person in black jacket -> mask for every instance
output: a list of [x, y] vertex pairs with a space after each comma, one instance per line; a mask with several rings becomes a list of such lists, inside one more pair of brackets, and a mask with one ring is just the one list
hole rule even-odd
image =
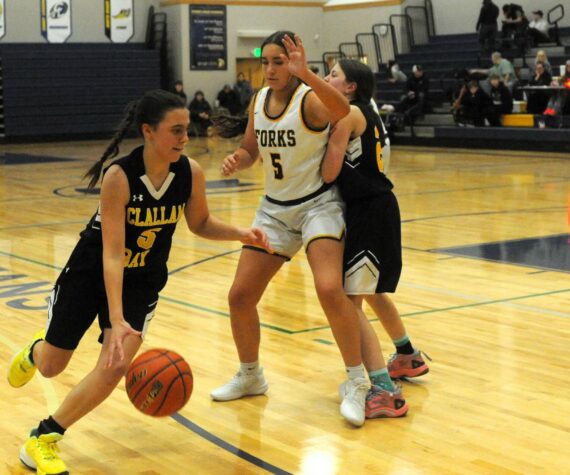
[[206, 100], [202, 91], [198, 90], [195, 94], [194, 98], [189, 105], [190, 115], [192, 125], [191, 132], [194, 135], [203, 136], [207, 136], [208, 127], [212, 124], [210, 118], [212, 109], [210, 105]]
[[[542, 114], [546, 108], [552, 91], [543, 91], [539, 90], [537, 91], [533, 91], [529, 93], [527, 109], [529, 113], [536, 114]], [[529, 86], [550, 86], [552, 82], [552, 76], [545, 69], [544, 62], [538, 61], [535, 67], [535, 74], [529, 82]]]
[[405, 115], [409, 117], [412, 122], [415, 117], [426, 112], [429, 107], [428, 102], [429, 80], [424, 73], [422, 66], [418, 65], [414, 65], [412, 70], [413, 74], [407, 80], [405, 88], [405, 95], [402, 96], [400, 106]]
[[236, 91], [232, 89], [230, 85], [226, 84], [220, 92], [218, 93], [217, 98], [220, 107], [227, 109], [231, 115], [238, 115], [241, 110], [241, 105], [239, 96]]
[[493, 103], [488, 109], [487, 118], [491, 126], [501, 126], [500, 116], [504, 114], [508, 114], [512, 113], [513, 107], [513, 99], [508, 87], [501, 82], [498, 75], [492, 75], [490, 78], [490, 96]]
[[492, 126], [500, 125], [498, 118], [492, 111], [493, 101], [479, 86], [478, 81], [472, 79], [464, 88], [461, 93], [456, 110], [455, 120], [460, 124], [471, 123], [477, 127], [481, 127], [485, 125], [485, 119], [487, 118]]
[[497, 19], [499, 15], [499, 8], [490, 0], [483, 0], [483, 5], [481, 8], [476, 27], [476, 29], [479, 33], [479, 42], [482, 50], [488, 52], [495, 50], [495, 40], [497, 33]]

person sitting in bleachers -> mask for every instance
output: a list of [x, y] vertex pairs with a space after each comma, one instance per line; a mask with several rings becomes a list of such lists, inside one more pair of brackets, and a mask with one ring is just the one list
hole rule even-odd
[[402, 82], [407, 82], [407, 77], [400, 69], [399, 65], [393, 60], [389, 60], [387, 64], [388, 78], [389, 82], [393, 83]]
[[241, 105], [239, 96], [237, 93], [230, 85], [226, 84], [221, 91], [220, 90], [217, 96], [218, 106], [223, 108], [227, 110], [230, 115], [238, 115], [241, 110]]
[[190, 135], [197, 136], [207, 136], [208, 127], [212, 124], [210, 118], [212, 110], [210, 104], [206, 100], [202, 91], [198, 90], [195, 94], [194, 98], [188, 107], [190, 111], [191, 126], [190, 127]]
[[493, 75], [489, 78], [491, 87], [490, 94], [493, 104], [490, 109], [497, 115], [510, 114], [513, 109], [513, 98], [508, 88], [502, 83], [497, 75]]
[[[540, 90], [536, 91], [528, 92], [528, 102], [527, 109], [529, 113], [536, 114], [542, 114], [547, 107], [552, 91], [543, 91]], [[536, 63], [535, 74], [529, 82], [529, 86], [550, 86], [552, 82], [552, 76], [546, 71], [543, 63], [539, 61]]]
[[[493, 65], [489, 70], [481, 69], [475, 69], [470, 71], [471, 74], [479, 74], [486, 73], [488, 78], [494, 75], [498, 76], [503, 83], [507, 86], [512, 95], [517, 79], [513, 65], [509, 60], [502, 58], [502, 54], [499, 52], [494, 52], [491, 57]], [[480, 85], [488, 95], [491, 88], [489, 78]]]
[[182, 80], [178, 80], [174, 82], [174, 86], [172, 90], [172, 92], [181, 98], [184, 102], [185, 106], [187, 105], [187, 97], [185, 91], [184, 93], [183, 84]]
[[462, 90], [458, 99], [454, 105], [454, 119], [458, 125], [472, 124], [477, 127], [484, 127], [486, 118], [491, 126], [501, 126], [498, 113], [494, 110], [492, 99], [479, 87], [479, 83], [475, 80], [471, 80]]
[[536, 55], [534, 63], [534, 67], [532, 73], [536, 75], [536, 65], [538, 62], [542, 62], [544, 66], [545, 71], [551, 74], [552, 74], [552, 69], [549, 61], [545, 51], [543, 50], [539, 50]]
[[429, 108], [428, 98], [429, 86], [429, 80], [424, 73], [422, 65], [414, 65], [412, 69], [413, 73], [407, 80], [405, 88], [405, 94], [401, 97], [401, 101], [399, 107], [412, 124], [416, 117], [426, 112]]
[[547, 43], [551, 41], [549, 37], [549, 26], [547, 20], [543, 18], [543, 14], [542, 10], [537, 10], [532, 12], [533, 18], [529, 25], [528, 30], [528, 34], [531, 40], [532, 47], [542, 43]]

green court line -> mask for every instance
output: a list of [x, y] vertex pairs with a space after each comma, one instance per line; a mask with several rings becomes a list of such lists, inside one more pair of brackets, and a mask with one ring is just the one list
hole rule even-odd
[[[183, 306], [196, 309], [204, 312], [209, 313], [228, 318], [231, 317], [229, 313], [213, 309], [199, 305], [188, 302], [181, 301], [173, 298], [164, 296], [160, 296], [158, 300], [163, 300]], [[267, 328], [281, 332], [281, 333], [292, 334], [297, 332], [282, 328], [277, 326], [264, 323], [260, 323], [261, 327]]]
[[41, 266], [59, 270], [63, 269], [61, 267], [49, 264], [43, 262], [28, 258], [9, 253], [2, 251], [0, 251], [0, 255], [2, 255], [16, 259], [36, 264]]
[[[491, 300], [474, 303], [441, 308], [427, 310], [402, 314], [400, 315], [403, 317], [407, 317], [430, 314], [435, 313], [461, 309], [480, 306], [526, 299], [539, 297], [563, 293], [570, 292], [570, 288], [564, 289], [540, 293], [502, 299]], [[300, 330], [293, 332], [295, 334], [311, 332], [330, 328], [330, 326], [323, 326]], [[378, 318], [369, 319], [370, 322], [378, 321]]]
[[327, 345], [334, 345], [334, 342], [328, 341], [330, 340], [320, 339], [314, 339], [314, 341]]
[[[409, 317], [462, 309], [474, 307], [527, 299], [570, 292], [570, 288], [553, 291], [501, 299], [488, 300], [474, 303], [426, 310], [401, 314], [402, 317]], [[160, 296], [160, 299], [183, 306], [196, 309], [208, 313], [229, 318], [229, 313], [206, 307], [188, 302], [181, 301], [167, 296]], [[312, 332], [327, 329], [331, 329], [329, 325], [322, 326], [299, 330], [290, 330], [274, 325], [260, 323], [262, 327], [274, 330], [285, 334], [292, 335]], [[62, 270], [60, 267], [2, 251], [0, 251], [0, 255], [10, 257], [50, 268]], [[371, 322], [378, 321], [377, 317], [369, 320]]]

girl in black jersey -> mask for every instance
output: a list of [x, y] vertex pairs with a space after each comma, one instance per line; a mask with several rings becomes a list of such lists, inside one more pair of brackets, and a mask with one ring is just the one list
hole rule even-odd
[[[356, 306], [360, 317], [363, 358], [373, 385], [367, 401], [366, 417], [398, 417], [406, 414], [407, 406], [402, 396], [400, 387], [393, 384], [390, 377], [414, 377], [427, 373], [428, 367], [423, 360], [420, 352], [412, 347], [398, 311], [385, 292], [395, 292], [402, 268], [401, 253], [400, 217], [397, 200], [392, 192], [393, 185], [383, 172], [382, 151], [386, 139], [380, 118], [372, 108], [371, 101], [375, 78], [369, 67], [358, 61], [341, 59], [333, 68], [325, 80], [346, 96], [351, 102], [351, 113], [336, 124], [330, 136], [326, 155], [322, 165], [322, 176], [327, 183], [336, 180], [347, 207], [346, 211], [347, 233], [344, 257], [345, 290]], [[382, 355], [378, 338], [362, 310], [362, 303], [364, 299], [369, 303], [396, 344], [397, 352], [391, 359], [387, 369]]]
[[32, 342], [14, 357], [8, 375], [9, 384], [17, 388], [27, 383], [38, 369], [44, 377], [54, 377], [65, 369], [80, 340], [97, 315], [102, 333], [100, 338], [102, 348], [94, 369], [69, 393], [59, 408], [33, 430], [20, 452], [20, 459], [24, 464], [42, 474], [68, 474], [65, 463], [58, 457], [56, 445], [68, 428], [106, 399], [117, 385], [140, 346], [148, 325], [154, 314], [159, 293], [167, 281], [167, 263], [176, 222], [183, 216], [190, 230], [201, 237], [217, 240], [238, 240], [245, 244], [267, 247], [267, 237], [261, 230], [237, 227], [222, 222], [209, 213], [206, 199], [204, 173], [196, 162], [183, 155], [185, 145], [188, 140], [189, 113], [180, 97], [166, 91], [156, 90], [146, 93], [140, 100], [130, 104], [117, 133], [100, 159], [87, 173], [90, 188], [95, 187], [106, 161], [118, 155], [120, 142], [132, 123], [144, 139], [144, 144], [106, 168], [102, 182], [99, 208], [86, 227], [56, 283], [50, 299], [47, 329], [36, 334]]

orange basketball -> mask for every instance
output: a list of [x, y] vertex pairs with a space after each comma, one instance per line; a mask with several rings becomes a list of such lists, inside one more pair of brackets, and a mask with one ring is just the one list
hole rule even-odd
[[180, 410], [189, 399], [193, 389], [193, 377], [190, 367], [183, 357], [172, 351], [164, 349], [151, 349], [141, 354], [132, 361], [125, 378], [126, 391], [130, 400], [137, 409], [145, 414], [157, 417], [168, 416]]

